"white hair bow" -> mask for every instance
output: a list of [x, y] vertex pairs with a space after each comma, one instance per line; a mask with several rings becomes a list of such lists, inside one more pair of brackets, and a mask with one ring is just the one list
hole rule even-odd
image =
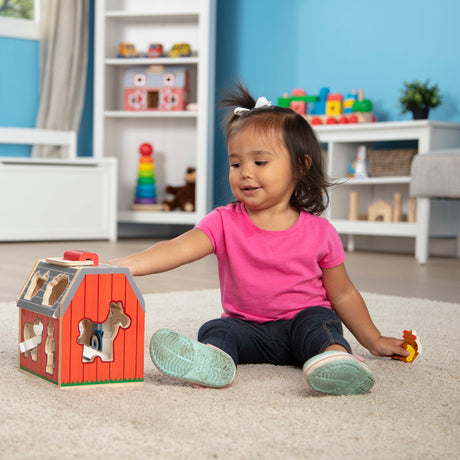
[[[259, 97], [256, 102], [254, 109], [265, 107], [270, 107], [271, 105], [271, 101], [269, 101], [264, 97]], [[241, 115], [241, 114], [249, 111], [253, 109], [249, 109], [241, 107], [236, 107], [234, 110], [234, 114], [237, 115]]]

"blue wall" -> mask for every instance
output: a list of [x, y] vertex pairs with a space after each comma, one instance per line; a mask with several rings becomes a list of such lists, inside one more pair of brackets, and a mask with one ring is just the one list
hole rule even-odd
[[[39, 105], [39, 42], [35, 40], [14, 39], [0, 36], [0, 126], [11, 127], [34, 127]], [[92, 121], [93, 99], [93, 74], [94, 14], [94, 0], [90, 0], [90, 12], [89, 49], [88, 68], [86, 86], [86, 97], [78, 137], [78, 156], [92, 156], [92, 140], [93, 132]], [[30, 156], [31, 147], [24, 145], [10, 145], [0, 144], [0, 155], [25, 156]]]
[[[327, 86], [333, 91], [346, 93], [353, 89], [364, 88], [366, 97], [372, 100], [375, 114], [380, 122], [410, 119], [409, 114], [401, 115], [398, 105], [399, 91], [404, 81], [417, 78], [439, 84], [444, 99], [442, 105], [430, 112], [430, 119], [460, 122], [460, 54], [458, 48], [460, 41], [460, 28], [457, 21], [460, 16], [460, 3], [455, 0], [387, 0], [383, 2], [373, 2], [366, 0], [292, 0], [288, 2], [277, 0], [220, 0], [218, 4], [216, 98], [219, 99], [221, 90], [238, 77], [247, 84], [255, 96], [263, 95], [274, 102], [285, 92], [299, 87], [315, 95], [321, 86]], [[221, 133], [217, 129], [215, 144], [215, 205], [224, 204], [231, 199], [226, 182], [226, 157], [225, 146]], [[216, 121], [222, 120], [219, 112]]]
[[[37, 41], [0, 37], [0, 126], [13, 127], [34, 127], [39, 103], [39, 47]], [[5, 152], [15, 156], [29, 156], [30, 147], [24, 146], [8, 146], [0, 144], [0, 155]]]
[[[409, 115], [401, 115], [398, 106], [399, 90], [405, 80], [429, 78], [432, 83], [438, 83], [444, 97], [443, 104], [430, 112], [430, 119], [460, 122], [460, 58], [458, 48], [460, 41], [460, 28], [457, 21], [460, 16], [460, 3], [456, 0], [388, 0], [384, 2], [373, 2], [366, 0], [218, 0], [217, 38], [216, 101], [220, 99], [223, 90], [238, 78], [247, 84], [255, 96], [263, 95], [275, 102], [285, 92], [300, 87], [311, 93], [317, 93], [320, 87], [327, 86], [333, 91], [345, 93], [353, 89], [364, 88], [366, 97], [371, 99], [378, 119], [391, 121], [409, 119]], [[33, 126], [38, 106], [38, 42], [0, 38], [0, 126]], [[216, 118], [215, 161], [215, 205], [223, 204], [231, 199], [228, 191], [226, 150], [219, 125], [222, 115], [219, 111]], [[92, 149], [92, 60], [91, 56], [86, 101], [79, 138], [79, 155], [90, 154]]]

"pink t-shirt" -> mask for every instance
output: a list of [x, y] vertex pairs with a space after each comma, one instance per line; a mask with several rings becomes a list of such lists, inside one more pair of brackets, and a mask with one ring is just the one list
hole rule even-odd
[[254, 224], [240, 202], [215, 209], [196, 226], [211, 239], [217, 257], [223, 310], [222, 317], [235, 317], [258, 323], [283, 319], [290, 319], [306, 307], [319, 306], [331, 308], [322, 280], [322, 268], [330, 268], [340, 265], [346, 259], [341, 241], [337, 233], [328, 220], [302, 211], [296, 223], [286, 231], [269, 231], [261, 229]]

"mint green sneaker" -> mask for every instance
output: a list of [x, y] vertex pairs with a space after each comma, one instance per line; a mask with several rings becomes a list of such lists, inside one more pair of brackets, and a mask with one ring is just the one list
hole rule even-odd
[[324, 393], [339, 395], [350, 395], [365, 394], [371, 389], [375, 382], [375, 377], [366, 365], [355, 357], [345, 352], [339, 351], [328, 351], [320, 354], [310, 359], [304, 364], [303, 369], [304, 376], [308, 384], [314, 389]]
[[203, 386], [215, 388], [222, 388], [230, 385], [234, 379], [236, 368], [232, 358], [225, 352], [217, 348], [203, 344], [174, 331], [166, 329], [161, 329], [154, 333], [150, 343], [150, 354], [153, 362], [160, 372], [170, 377]]

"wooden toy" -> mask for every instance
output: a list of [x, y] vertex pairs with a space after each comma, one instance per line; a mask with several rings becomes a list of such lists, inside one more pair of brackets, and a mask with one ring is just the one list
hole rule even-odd
[[403, 338], [404, 342], [402, 345], [402, 347], [410, 352], [409, 356], [405, 357], [397, 355], [393, 355], [392, 358], [405, 362], [411, 363], [416, 359], [418, 355], [422, 353], [422, 346], [415, 330], [403, 330]]
[[129, 111], [145, 111], [154, 110], [175, 111], [184, 110], [188, 102], [189, 90], [189, 73], [187, 67], [181, 67], [169, 66], [166, 68], [161, 65], [154, 65], [147, 67], [135, 67], [127, 69], [124, 76], [124, 110]]
[[342, 107], [343, 97], [341, 94], [337, 93], [331, 93], [333, 94], [328, 94], [326, 100], [326, 115], [333, 115], [333, 116], [342, 114]]
[[328, 88], [321, 88], [318, 100], [315, 104], [314, 110], [311, 111], [311, 115], [305, 117], [312, 125], [333, 124], [342, 124], [365, 123], [375, 122], [376, 120], [372, 113], [372, 102], [364, 98], [364, 93], [362, 89], [358, 91], [354, 90], [345, 97], [345, 102], [342, 95], [338, 93], [330, 93]]
[[187, 57], [191, 55], [191, 48], [189, 44], [187, 43], [177, 43], [172, 46], [172, 47], [168, 54], [170, 58], [171, 57]]
[[392, 205], [387, 202], [383, 200], [379, 200], [371, 204], [368, 208], [368, 221], [374, 221], [383, 220], [383, 222], [392, 222], [393, 210]]
[[139, 57], [135, 47], [132, 43], [128, 43], [124, 42], [119, 44], [118, 49], [118, 57], [125, 58]]
[[326, 105], [327, 97], [330, 91], [328, 87], [322, 87], [319, 92], [318, 101], [315, 102], [314, 107], [312, 114], [317, 115], [322, 115], [326, 114]]
[[153, 146], [149, 143], [143, 143], [139, 148], [140, 155], [138, 169], [138, 177], [136, 189], [135, 201], [131, 208], [136, 211], [148, 211], [161, 210], [163, 205], [157, 203], [156, 195], [155, 172], [153, 156]]
[[417, 222], [417, 212], [416, 214], [417, 206], [417, 199], [414, 197], [410, 197], [408, 201], [407, 221], [413, 223]]
[[142, 382], [144, 370], [144, 341], [145, 307], [143, 298], [127, 268], [99, 264], [97, 254], [80, 251], [66, 251], [63, 257], [50, 258], [37, 261], [18, 297], [17, 304], [19, 311], [19, 368], [62, 387], [113, 383]]
[[344, 114], [351, 113], [353, 112], [353, 105], [356, 100], [357, 102], [357, 91], [353, 89], [352, 93], [347, 95], [344, 100], [343, 106], [343, 110]]
[[401, 222], [403, 221], [402, 212], [402, 194], [398, 192], [395, 192], [393, 196], [394, 196], [393, 207], [393, 214], [392, 221], [395, 222]]
[[162, 57], [163, 55], [163, 47], [161, 43], [151, 43], [148, 48], [147, 55], [147, 57], [152, 58]]
[[292, 91], [291, 97], [288, 93], [283, 94], [284, 97], [278, 98], [278, 106], [283, 107], [290, 108], [297, 113], [301, 115], [305, 115], [308, 111], [307, 104], [310, 103], [318, 101], [318, 96], [308, 95], [303, 89], [297, 88]]
[[352, 191], [350, 194], [349, 201], [350, 199], [349, 208], [349, 214], [348, 219], [351, 220], [358, 220], [359, 218], [359, 212], [358, 214], [359, 206], [359, 197], [358, 192]]

